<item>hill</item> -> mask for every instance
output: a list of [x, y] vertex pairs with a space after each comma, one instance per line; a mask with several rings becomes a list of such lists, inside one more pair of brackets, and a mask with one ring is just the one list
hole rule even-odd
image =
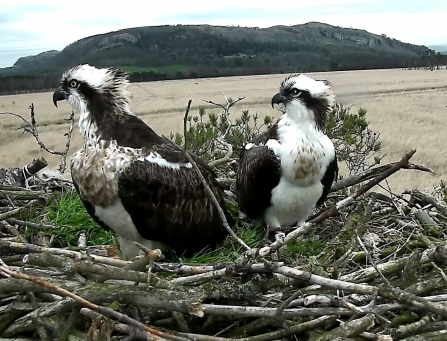
[[0, 75], [14, 75], [24, 83], [29, 84], [31, 78], [38, 77], [41, 88], [51, 87], [62, 71], [78, 63], [90, 63], [97, 66], [119, 66], [130, 72], [132, 81], [146, 81], [173, 78], [187, 78], [250, 74], [255, 74], [390, 68], [420, 65], [423, 58], [434, 52], [426, 47], [404, 43], [395, 39], [370, 33], [364, 30], [346, 28], [315, 22], [292, 26], [275, 26], [267, 28], [200, 25], [190, 25], [135, 27], [88, 37], [70, 44], [61, 51], [49, 51], [33, 56], [19, 58], [12, 68], [0, 69]]

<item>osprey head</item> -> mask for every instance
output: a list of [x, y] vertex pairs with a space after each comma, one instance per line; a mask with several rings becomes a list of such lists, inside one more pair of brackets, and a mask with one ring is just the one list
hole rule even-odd
[[114, 67], [104, 68], [97, 68], [88, 64], [81, 64], [73, 67], [62, 74], [60, 82], [60, 86], [53, 94], [53, 104], [57, 107], [57, 101], [66, 100], [73, 108], [83, 112], [89, 110], [89, 107], [94, 105], [103, 107], [109, 105], [116, 105], [128, 107], [129, 99], [129, 92], [126, 90], [129, 84], [128, 74], [119, 69]]
[[271, 98], [272, 109], [275, 104], [283, 105], [281, 111], [287, 114], [291, 117], [301, 121], [306, 120], [310, 120], [315, 123], [319, 129], [323, 129], [326, 123], [328, 113], [333, 108], [335, 101], [335, 96], [332, 91], [330, 82], [325, 80], [316, 80], [304, 74], [294, 74], [285, 78], [280, 85], [280, 91]]

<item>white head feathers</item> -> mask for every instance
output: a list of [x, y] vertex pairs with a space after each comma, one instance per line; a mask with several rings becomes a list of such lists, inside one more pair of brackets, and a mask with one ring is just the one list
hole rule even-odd
[[88, 84], [93, 89], [103, 93], [110, 93], [116, 97], [129, 103], [130, 94], [127, 89], [130, 83], [128, 79], [128, 74], [120, 69], [114, 67], [104, 68], [97, 68], [88, 64], [81, 64], [73, 67], [62, 74], [61, 79], [62, 83], [64, 80], [69, 81], [74, 80]]
[[79, 124], [81, 132], [87, 140], [95, 140], [99, 137], [98, 128], [98, 123], [102, 120], [105, 115], [134, 115], [129, 108], [130, 94], [127, 89], [129, 85], [128, 74], [120, 69], [114, 67], [104, 68], [97, 68], [87, 64], [75, 66], [64, 72], [61, 77], [61, 86], [53, 93], [53, 101], [56, 106], [57, 101], [66, 100], [72, 107], [80, 111]]
[[289, 116], [292, 120], [301, 124], [310, 124], [315, 126], [320, 130], [324, 129], [329, 112], [332, 110], [335, 103], [335, 96], [332, 91], [330, 82], [323, 80], [316, 80], [306, 75], [300, 74], [294, 74], [285, 78], [280, 85], [280, 90], [271, 100], [272, 108], [275, 103], [280, 105], [281, 111]]
[[332, 87], [330, 82], [326, 80], [317, 80], [307, 75], [303, 74], [294, 74], [285, 78], [281, 85], [281, 90], [289, 88], [296, 88], [301, 91], [307, 91], [312, 98], [326, 100], [328, 105], [331, 107], [335, 104], [335, 96], [332, 90]]

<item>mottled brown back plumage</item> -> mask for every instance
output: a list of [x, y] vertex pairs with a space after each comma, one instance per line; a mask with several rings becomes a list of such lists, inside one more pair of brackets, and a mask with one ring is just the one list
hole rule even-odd
[[[199, 250], [210, 244], [221, 241], [227, 234], [217, 210], [206, 191], [201, 181], [193, 168], [179, 172], [170, 168], [161, 168], [152, 162], [135, 160], [118, 177], [119, 187], [118, 194], [125, 208], [131, 216], [138, 231], [143, 238], [150, 239], [156, 239], [162, 241], [169, 241], [169, 246], [178, 252], [183, 252], [187, 249]], [[222, 193], [212, 171], [199, 162], [198, 166], [221, 206], [225, 206]], [[150, 151], [156, 151], [168, 159], [168, 153], [181, 162], [187, 163], [187, 158], [172, 145], [166, 144], [152, 147]], [[226, 213], [226, 217], [233, 226], [234, 223], [230, 215]], [[187, 240], [189, 245], [184, 245]]]

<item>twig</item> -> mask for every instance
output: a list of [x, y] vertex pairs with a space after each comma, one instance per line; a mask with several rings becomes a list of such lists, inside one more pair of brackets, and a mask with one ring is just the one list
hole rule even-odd
[[389, 286], [391, 286], [389, 282], [379, 269], [372, 258], [371, 255], [366, 248], [358, 234], [356, 232], [356, 239], [358, 243], [361, 247], [365, 253], [368, 259], [376, 270], [384, 282]]
[[197, 166], [195, 162], [189, 154], [187, 150], [185, 150], [185, 154], [189, 162], [191, 163], [200, 179], [204, 187], [211, 199], [216, 208], [217, 209], [224, 226], [230, 235], [241, 245], [247, 250], [250, 250], [250, 247], [236, 235], [229, 225], [224, 213], [217, 200], [214, 194], [206, 182], [201, 172]]
[[10, 224], [19, 226], [28, 227], [35, 229], [41, 230], [42, 229], [60, 229], [60, 227], [58, 226], [46, 224], [33, 223], [31, 222], [21, 220], [14, 218], [9, 218], [5, 220]]
[[19, 207], [5, 213], [0, 214], [0, 221], [3, 220], [10, 218], [15, 215], [23, 211], [24, 211], [38, 202], [37, 200], [33, 200], [29, 202], [24, 206], [20, 207]]
[[0, 271], [8, 274], [13, 278], [26, 280], [47, 288], [59, 295], [66, 297], [70, 297], [83, 306], [115, 320], [124, 322], [135, 327], [157, 336], [171, 340], [183, 341], [187, 341], [187, 339], [167, 334], [146, 326], [141, 323], [122, 313], [117, 312], [109, 308], [94, 304], [69, 291], [47, 282], [39, 278], [16, 272], [10, 270], [4, 266], [0, 266]]
[[405, 194], [409, 194], [413, 197], [414, 197], [423, 202], [426, 203], [430, 204], [436, 207], [440, 212], [442, 214], [447, 217], [447, 203], [439, 200], [435, 197], [427, 193], [425, 193], [419, 190], [414, 189], [412, 190], [406, 190], [402, 193]]
[[81, 307], [77, 306], [73, 308], [71, 313], [66, 324], [65, 323], [64, 327], [59, 336], [59, 341], [64, 341], [68, 340], [68, 336], [71, 329], [75, 323], [80, 313]]
[[[0, 257], [0, 266], [7, 268], [8, 268], [7, 264], [5, 264], [5, 263]], [[0, 272], [0, 274], [6, 277], [6, 278], [10, 278], [11, 276], [8, 274], [4, 272]]]
[[74, 112], [72, 111], [69, 119], [65, 119], [70, 122], [69, 132], [63, 135], [67, 137], [67, 141], [65, 150], [61, 152], [50, 149], [41, 141], [37, 127], [37, 123], [35, 119], [35, 108], [33, 102], [29, 106], [30, 112], [31, 122], [28, 121], [20, 115], [10, 112], [0, 112], [0, 115], [11, 115], [20, 119], [25, 123], [19, 129], [23, 129], [23, 133], [27, 132], [31, 134], [36, 140], [41, 149], [43, 149], [49, 153], [55, 155], [60, 155], [62, 158], [61, 164], [58, 170], [62, 173], [64, 173], [66, 168], [66, 160], [67, 156], [70, 146], [72, 133], [74, 125]]
[[368, 314], [361, 318], [344, 323], [340, 326], [327, 333], [315, 340], [318, 341], [330, 341], [335, 340], [339, 337], [353, 337], [357, 336], [363, 332], [374, 326], [374, 317], [372, 314]]
[[[131, 337], [130, 340], [137, 340], [142, 341], [144, 340], [151, 341], [150, 336], [145, 332], [139, 329], [129, 325], [121, 323], [113, 323], [112, 328], [113, 326], [113, 329], [121, 333], [123, 333], [127, 334]], [[87, 308], [82, 308], [80, 311], [81, 314], [88, 317], [93, 320], [97, 319], [98, 318], [102, 316], [98, 313]]]
[[59, 168], [60, 173], [64, 175], [66, 168], [66, 161], [70, 147], [71, 143], [72, 134], [74, 126], [74, 112], [72, 109], [70, 117], [66, 120], [70, 122], [69, 131], [65, 134], [63, 135], [67, 137], [67, 143], [66, 141], [65, 149], [62, 153], [62, 159]]
[[[336, 316], [321, 316], [310, 321], [296, 324], [291, 326], [284, 330], [275, 331], [255, 336], [243, 338], [239, 338], [240, 341], [266, 341], [277, 340], [288, 336], [294, 334], [298, 334], [318, 327], [326, 323], [329, 323], [336, 320]], [[216, 341], [233, 340], [231, 339], [215, 338], [213, 337], [194, 334], [180, 333], [177, 334], [189, 337], [193, 340], [202, 341]]]
[[[394, 166], [398, 162], [394, 162], [380, 166], [374, 167], [357, 174], [352, 175], [337, 181], [333, 184], [330, 190], [331, 193], [336, 192], [374, 178], [381, 174], [388, 169]], [[407, 163], [409, 164], [401, 169], [417, 170], [427, 172], [432, 174], [436, 174], [433, 170], [424, 166], [419, 165], [411, 163]], [[219, 178], [218, 181], [221, 186], [226, 189], [230, 188], [236, 181], [233, 179], [223, 178]]]
[[187, 122], [188, 116], [190, 109], [192, 101], [192, 99], [191, 98], [188, 102], [187, 108], [184, 116], [183, 123], [184, 141], [184, 148], [187, 148]]
[[[374, 178], [397, 164], [399, 162], [394, 162], [369, 169], [360, 173], [352, 175], [343, 179], [339, 180], [332, 185], [330, 192], [335, 192], [340, 190], [360, 183]], [[408, 163], [408, 164], [400, 168], [405, 169], [417, 170], [431, 173], [432, 174], [436, 174], [432, 169], [422, 166], [416, 164]]]
[[230, 119], [230, 109], [232, 106], [245, 98], [245, 96], [239, 98], [235, 100], [229, 100], [223, 92], [222, 94], [226, 101], [226, 105], [219, 104], [208, 100], [204, 100], [205, 102], [219, 107], [223, 109], [222, 114], [228, 125], [225, 132], [222, 136], [217, 137], [217, 141], [226, 147], [227, 149], [225, 156], [219, 159], [209, 162], [208, 165], [212, 167], [217, 167], [222, 164], [226, 163], [229, 160], [233, 153], [233, 146], [229, 143], [225, 141], [227, 135], [231, 129], [234, 125]]
[[76, 251], [57, 248], [51, 248], [28, 243], [19, 243], [0, 239], [0, 248], [8, 249], [18, 251], [32, 253], [37, 253], [46, 252], [50, 253], [54, 255], [61, 255], [80, 260], [83, 259], [119, 267], [124, 267], [132, 262], [106, 257], [104, 257], [92, 254], [88, 254], [85, 252], [80, 252]]
[[26, 200], [39, 199], [44, 198], [44, 196], [48, 193], [45, 191], [27, 191], [29, 190], [16, 191], [0, 190], [0, 199], [3, 199], [8, 198], [14, 200]]

